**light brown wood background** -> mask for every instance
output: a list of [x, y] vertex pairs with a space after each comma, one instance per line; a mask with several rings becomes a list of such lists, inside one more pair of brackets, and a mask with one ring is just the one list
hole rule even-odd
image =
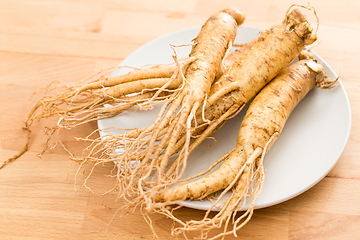
[[[174, 1], [158, 0], [46, 0], [0, 0], [0, 163], [19, 152], [25, 142], [26, 133], [21, 130], [24, 118], [36, 98], [31, 95], [53, 81], [62, 81], [71, 84], [91, 75], [101, 69], [117, 65], [129, 54], [143, 44], [166, 33], [193, 26], [202, 25], [209, 15], [225, 7], [236, 6], [247, 14], [246, 25], [265, 28], [282, 20], [287, 8], [294, 2], [282, 0], [233, 1], [178, 0]], [[79, 173], [75, 184], [75, 175], [79, 165], [68, 159], [67, 154], [59, 147], [48, 152], [41, 159], [36, 156], [44, 146], [43, 130], [47, 122], [35, 123], [32, 145], [24, 156], [0, 170], [0, 239], [150, 239], [153, 235], [138, 211], [131, 214], [118, 214], [112, 219], [122, 201], [114, 202], [115, 193], [102, 197], [98, 195], [113, 186], [114, 180], [105, 176], [114, 167], [109, 163], [96, 171], [88, 182], [94, 193], [81, 185], [90, 170], [86, 168]], [[333, 170], [317, 185], [299, 196], [280, 204], [255, 211], [253, 218], [239, 233], [239, 239], [360, 239], [360, 128], [359, 124], [360, 86], [360, 45], [360, 2], [356, 0], [331, 1], [317, 0], [311, 2], [320, 18], [319, 41], [314, 50], [324, 58], [339, 75], [349, 97], [352, 110], [352, 130], [347, 147]], [[73, 136], [83, 136], [97, 128], [95, 122], [78, 128], [64, 135], [65, 143], [79, 153], [84, 146], [74, 140]], [[173, 222], [163, 216], [153, 214], [154, 228], [161, 239], [171, 239], [169, 230]], [[184, 208], [178, 214], [188, 219], [201, 217], [201, 211]], [[296, 1], [306, 5], [308, 1]]]

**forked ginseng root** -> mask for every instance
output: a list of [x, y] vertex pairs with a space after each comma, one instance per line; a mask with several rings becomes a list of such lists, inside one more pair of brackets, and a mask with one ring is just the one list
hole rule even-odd
[[[147, 209], [151, 209], [153, 205], [153, 200], [160, 191], [179, 182], [186, 167], [187, 157], [195, 148], [215, 131], [230, 117], [255, 96], [255, 94], [296, 58], [304, 47], [314, 42], [316, 38], [310, 25], [298, 9], [294, 9], [287, 13], [283, 22], [261, 32], [254, 45], [213, 84], [208, 95], [203, 95], [202, 100], [191, 99], [193, 104], [188, 105], [191, 100], [185, 97], [190, 93], [194, 94], [195, 85], [190, 84], [179, 93], [179, 97], [165, 104], [153, 125], [140, 129], [128, 132], [121, 135], [107, 136], [93, 141], [89, 155], [80, 160], [84, 163], [92, 161], [96, 165], [108, 161], [116, 161], [119, 166], [117, 173], [118, 183], [117, 189], [120, 189], [120, 196], [128, 199], [129, 195], [134, 199], [129, 201], [130, 205], [145, 204]], [[168, 162], [174, 155], [179, 154], [172, 163]], [[188, 82], [188, 76], [184, 74], [184, 82]], [[118, 152], [118, 148], [122, 148], [123, 152]]]
[[[257, 95], [249, 107], [240, 127], [236, 147], [229, 153], [227, 158], [217, 170], [195, 181], [191, 181], [159, 193], [156, 197], [156, 201], [165, 202], [158, 211], [177, 221], [181, 226], [174, 229], [173, 234], [185, 233], [189, 231], [198, 230], [206, 232], [212, 229], [223, 227], [223, 233], [213, 237], [213, 239], [232, 234], [236, 236], [236, 232], [248, 222], [253, 214], [255, 201], [261, 189], [265, 174], [263, 164], [264, 156], [279, 136], [292, 111], [313, 87], [329, 88], [333, 87], [335, 82], [328, 79], [321, 65], [310, 59], [304, 59], [288, 67], [283, 71]], [[165, 206], [177, 200], [192, 199], [201, 199], [212, 193], [225, 189], [218, 197], [218, 200], [214, 202], [212, 208], [208, 210], [202, 220], [183, 222], [175, 217]], [[210, 212], [217, 204], [219, 207], [219, 200], [231, 189], [232, 193], [221, 203], [222, 209], [213, 217], [209, 217]], [[237, 215], [248, 200], [251, 205], [242, 214]], [[232, 229], [228, 230], [229, 224], [233, 225]]]

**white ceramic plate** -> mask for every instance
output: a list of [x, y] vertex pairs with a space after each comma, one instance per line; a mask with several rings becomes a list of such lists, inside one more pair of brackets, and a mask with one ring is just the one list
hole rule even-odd
[[[279, 138], [265, 157], [264, 164], [266, 171], [265, 179], [262, 190], [256, 201], [255, 207], [260, 208], [270, 206], [290, 199], [304, 192], [320, 181], [334, 166], [340, 157], [348, 141], [351, 123], [351, 115], [349, 101], [345, 90], [339, 79], [337, 87], [327, 90], [313, 89], [296, 108], [291, 115], [282, 133]], [[187, 44], [198, 34], [200, 27], [194, 27], [171, 33], [156, 39], [142, 46], [126, 58], [120, 65], [139, 67], [149, 64], [158, 64], [171, 63], [173, 51], [168, 44], [176, 45]], [[237, 132], [245, 112], [245, 109], [239, 115], [226, 123], [224, 127], [213, 135], [218, 141], [210, 147], [211, 140], [207, 140], [192, 153], [188, 161], [188, 170], [184, 177], [193, 175], [205, 169], [213, 162], [236, 145]], [[98, 121], [98, 127], [102, 129], [112, 127], [129, 128], [147, 126], [151, 124], [157, 114], [158, 107], [153, 110], [144, 112], [138, 111], [128, 111], [115, 117]], [[245, 43], [258, 36], [260, 29], [244, 26], [239, 28], [236, 43]], [[206, 201], [186, 201], [178, 203], [188, 207], [205, 210], [210, 208], [212, 202]], [[322, 63], [330, 78], [334, 80], [337, 76], [328, 64], [315, 53], [316, 58]], [[178, 57], [187, 57], [191, 47], [177, 48]], [[119, 133], [113, 130], [101, 131], [102, 135]], [[124, 73], [127, 69], [122, 69], [113, 75]]]

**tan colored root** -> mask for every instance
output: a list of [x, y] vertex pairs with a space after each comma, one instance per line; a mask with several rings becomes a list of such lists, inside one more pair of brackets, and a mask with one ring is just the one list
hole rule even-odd
[[11, 162], [22, 156], [23, 154], [27, 152], [29, 145], [31, 137], [31, 130], [28, 128], [24, 128], [24, 130], [26, 130], [28, 134], [27, 135], [26, 144], [25, 144], [23, 149], [17, 154], [10, 158], [9, 158], [4, 162], [0, 165], [0, 169], [1, 169]]
[[[72, 128], [76, 126], [96, 119], [105, 118], [113, 116], [131, 108], [132, 106], [141, 104], [145, 102], [154, 101], [163, 101], [165, 95], [176, 95], [176, 91], [172, 93], [167, 93], [168, 89], [176, 89], [179, 85], [179, 79], [177, 76], [177, 72], [172, 69], [173, 75], [169, 78], [162, 78], [139, 80], [132, 82], [128, 82], [105, 89], [99, 89], [99, 93], [95, 92], [91, 96], [87, 96], [77, 101], [78, 105], [74, 106], [75, 102], [72, 99], [63, 110], [55, 109], [49, 114], [39, 115], [36, 117], [41, 118], [46, 115], [47, 117], [56, 114], [62, 114], [58, 126], [59, 127]], [[100, 108], [105, 104], [111, 105], [120, 103], [124, 103], [110, 109]], [[195, 59], [190, 58], [185, 60], [181, 68], [184, 68]], [[141, 93], [134, 96], [130, 96], [136, 93]], [[76, 122], [76, 124], [69, 124], [72, 122]], [[146, 92], [148, 88], [150, 92]], [[29, 120], [30, 124], [33, 120]]]
[[[44, 117], [48, 117], [57, 114], [58, 111], [56, 107], [63, 103], [74, 102], [76, 97], [81, 95], [81, 93], [88, 93], [98, 89], [102, 89], [106, 87], [110, 87], [115, 85], [127, 83], [131, 82], [135, 82], [138, 80], [157, 78], [162, 77], [169, 78], [174, 74], [175, 66], [159, 66], [161, 65], [146, 69], [137, 69], [126, 74], [114, 77], [104, 77], [101, 72], [96, 74], [89, 78], [79, 82], [79, 83], [72, 86], [68, 86], [64, 84], [66, 86], [64, 91], [61, 91], [61, 89], [55, 89], [61, 92], [53, 96], [45, 97], [37, 102], [29, 112], [26, 119], [26, 125], [30, 126], [34, 118], [35, 119], [40, 119]], [[39, 108], [43, 108], [43, 109], [38, 116], [36, 113]], [[82, 100], [79, 101], [90, 101], [84, 99]], [[125, 67], [116, 67], [119, 68], [127, 68]], [[115, 70], [112, 67], [111, 70]], [[53, 83], [49, 84], [53, 86]]]
[[94, 80], [87, 82], [85, 81], [81, 81], [73, 86], [69, 87], [69, 91], [65, 91], [59, 94], [57, 98], [60, 100], [62, 99], [66, 99], [85, 91], [104, 88], [126, 83], [133, 82], [138, 80], [158, 78], [167, 78], [171, 77], [176, 69], [176, 67], [172, 65], [158, 65], [153, 67], [145, 68], [135, 68], [127, 66], [121, 66], [113, 68], [107, 69], [107, 71], [112, 70], [117, 70], [123, 68], [129, 68], [134, 70], [128, 73], [111, 77], [106, 77], [103, 75], [99, 75], [103, 73], [103, 70], [89, 78], [90, 80], [94, 78]]
[[[175, 113], [181, 105], [182, 102], [185, 97], [184, 91], [176, 97], [173, 101], [168, 101], [168, 104], [163, 107], [161, 112], [166, 113], [164, 115], [160, 113], [151, 128], [147, 129], [147, 134], [151, 134], [150, 142], [148, 140], [147, 150], [143, 160], [141, 164], [137, 168], [134, 172], [137, 173], [138, 169], [144, 167], [150, 161], [152, 162], [148, 166], [148, 170], [143, 173], [143, 177], [140, 177], [139, 184], [138, 182], [139, 188], [143, 183], [143, 179], [148, 178], [154, 169], [157, 164], [155, 163], [163, 148], [164, 143], [166, 143], [170, 136], [173, 130], [168, 128], [166, 133], [162, 138], [160, 144], [155, 148], [155, 143], [157, 139], [162, 135], [158, 134], [165, 131], [163, 131], [167, 127], [172, 119], [176, 119], [177, 114]], [[181, 78], [185, 84], [186, 80], [181, 70], [179, 78]], [[180, 67], [175, 56], [174, 58], [176, 63], [178, 67]], [[169, 127], [171, 128], [175, 128], [176, 124], [174, 124]], [[170, 108], [165, 112], [166, 108], [170, 105]], [[148, 151], [154, 149], [158, 149], [154, 151]], [[140, 135], [138, 139], [142, 139]], [[181, 112], [181, 109], [178, 111]], [[152, 160], [149, 159], [152, 157]], [[134, 179], [134, 177], [131, 178]]]
[[[227, 228], [231, 219], [235, 217], [237, 211], [237, 208], [247, 202], [248, 194], [251, 184], [251, 175], [255, 160], [261, 154], [262, 150], [255, 152], [248, 160], [232, 182], [222, 193], [212, 205], [212, 206], [205, 214], [202, 220], [192, 220], [184, 222], [174, 216], [173, 212], [168, 210], [166, 207], [162, 207], [156, 211], [163, 214], [180, 224], [180, 227], [175, 227], [172, 230], [172, 234], [176, 236], [182, 234], [187, 235], [185, 234], [191, 231], [201, 231], [200, 239], [208, 239], [208, 232], [213, 229], [217, 229], [224, 228], [224, 232], [210, 239], [215, 239], [221, 237], [225, 234], [228, 234]], [[221, 205], [222, 209], [213, 217], [208, 216], [213, 208], [218, 208], [217, 204], [219, 204], [220, 199], [229, 191], [233, 188], [236, 183], [237, 185], [230, 196], [225, 199]], [[252, 211], [250, 207], [239, 219], [241, 219], [248, 216], [247, 221], [251, 218]], [[201, 238], [201, 236], [206, 236], [206, 238]], [[242, 202], [238, 201], [242, 199]]]
[[[198, 230], [207, 231], [216, 228], [223, 227], [224, 231], [220, 234], [211, 239], [214, 239], [232, 234], [236, 235], [236, 231], [243, 227], [250, 219], [254, 209], [254, 201], [260, 192], [264, 176], [263, 161], [265, 154], [277, 139], [287, 119], [294, 108], [314, 85], [316, 80], [326, 79], [326, 75], [321, 66], [312, 61], [306, 60], [298, 62], [284, 70], [274, 81], [264, 88], [263, 93], [255, 98], [248, 112], [244, 118], [242, 126], [239, 131], [238, 144], [243, 147], [246, 153], [251, 156], [246, 160], [250, 167], [246, 169], [246, 164], [244, 165], [245, 169], [239, 171], [242, 175], [235, 189], [229, 198], [225, 200], [220, 211], [215, 217], [209, 218], [208, 212], [201, 221], [190, 221], [185, 223], [180, 227], [175, 229], [174, 233], [180, 233], [188, 231]], [[241, 209], [239, 204], [243, 203], [249, 191], [252, 198], [250, 206], [247, 211], [238, 217], [236, 214]], [[262, 116], [268, 120], [266, 116], [273, 116], [278, 114], [280, 118], [279, 122], [270, 121], [267, 123], [260, 120]], [[253, 148], [258, 145], [260, 146], [256, 149], [264, 147], [261, 153], [262, 157], [255, 161], [251, 157], [257, 157]], [[253, 141], [247, 139], [252, 137], [249, 132], [255, 132], [257, 127], [260, 131], [267, 129], [264, 133], [259, 132], [255, 135], [259, 140]], [[264, 137], [266, 140], [270, 129], [277, 129], [269, 138], [265, 143]], [[227, 230], [231, 220], [233, 227], [231, 231]], [[241, 193], [241, 187], [248, 186], [247, 190]], [[277, 89], [281, 89], [282, 93], [275, 93]], [[275, 94], [279, 99], [271, 97]], [[269, 105], [264, 104], [269, 101]], [[263, 124], [267, 125], [266, 129]], [[252, 124], [256, 124], [255, 128]], [[250, 175], [246, 175], [249, 171]]]
[[[262, 184], [264, 180], [264, 176], [263, 159], [268, 149], [278, 137], [278, 133], [275, 133], [269, 140], [263, 148], [258, 148], [251, 154], [233, 180], [222, 192], [213, 203], [211, 208], [207, 210], [202, 220], [192, 220], [185, 222], [175, 217], [173, 212], [168, 209], [166, 204], [156, 210], [158, 212], [172, 219], [180, 225], [180, 227], [174, 227], [171, 234], [176, 235], [185, 234], [191, 231], [201, 231], [200, 239], [216, 239], [232, 234], [236, 237], [237, 236], [236, 232], [249, 222], [254, 211], [255, 201], [261, 190]], [[208, 232], [213, 229], [219, 229], [222, 228], [223, 232], [215, 236], [208, 238]], [[213, 217], [208, 217], [213, 208], [217, 208], [221, 206], [223, 208]], [[244, 206], [249, 200], [250, 198], [250, 205], [248, 209], [240, 215], [237, 213], [242, 210]], [[218, 205], [226, 193], [230, 191], [233, 188], [232, 194], [222, 202], [220, 206]], [[233, 226], [231, 230], [228, 230], [230, 223]], [[206, 236], [206, 238], [202, 238], [202, 236]], [[162, 206], [159, 203], [158, 206]]]
[[[61, 128], [71, 129], [75, 127], [92, 121], [99, 120], [112, 117], [117, 115], [136, 106], [140, 109], [143, 110], [151, 109], [152, 106], [148, 106], [147, 108], [141, 104], [153, 98], [156, 93], [154, 92], [147, 92], [136, 95], [130, 96], [120, 99], [115, 99], [112, 101], [105, 107], [101, 107], [97, 105], [94, 105], [86, 109], [80, 109], [74, 113], [68, 112], [64, 115], [61, 116], [58, 122], [58, 127]], [[153, 100], [153, 104], [164, 101], [170, 97], [171, 93], [163, 92], [162, 94], [158, 94], [158, 96]], [[107, 104], [106, 102], [101, 105]]]
[[[157, 162], [149, 162], [150, 158], [154, 152], [155, 151], [150, 151], [140, 164], [136, 170], [135, 174], [134, 175], [138, 176], [137, 174], [138, 170], [145, 166], [145, 165], [149, 166], [147, 171], [146, 172], [143, 176], [149, 177], [154, 171], [163, 172], [164, 170], [160, 168], [156, 167]], [[218, 99], [222, 98], [222, 96], [234, 90], [238, 87], [235, 83], [234, 85], [226, 85], [231, 87], [225, 88], [225, 91], [220, 91], [220, 93], [214, 95], [209, 98], [208, 102], [213, 103], [217, 102]], [[152, 143], [151, 141], [149, 145], [151, 150], [155, 146], [155, 142], [158, 137], [152, 139]], [[140, 193], [143, 194], [143, 191], [141, 187], [146, 184], [143, 182], [138, 182], [138, 185]], [[170, 149], [174, 146], [179, 142], [179, 139], [176, 140], [171, 142], [172, 145], [166, 145], [171, 147], [166, 148]], [[157, 185], [160, 186], [164, 186], [167, 182], [166, 183], [166, 178], [162, 179], [164, 185]], [[163, 124], [158, 126], [164, 127], [168, 125], [166, 124]], [[143, 134], [143, 136], [147, 135], [153, 130], [149, 131], [145, 134]], [[190, 138], [185, 138], [184, 144], [190, 140], [185, 140]], [[137, 143], [137, 145], [141, 146], [145, 146], [141, 143]], [[177, 166], [179, 166], [183, 163], [179, 162]], [[165, 121], [169, 122], [170, 118], [169, 118]], [[165, 141], [169, 138], [165, 138], [164, 142]], [[176, 172], [181, 173], [182, 171], [178, 171]], [[131, 178], [136, 180], [136, 177]], [[179, 167], [175, 168], [179, 170]], [[185, 131], [189, 131], [191, 130], [187, 130]], [[164, 166], [165, 164], [161, 165]], [[138, 149], [140, 149], [139, 146]], [[243, 101], [238, 101], [241, 102]], [[141, 178], [144, 179], [146, 178]]]
[[[86, 159], [89, 161], [95, 160], [94, 154], [101, 154], [101, 158], [111, 159], [118, 162], [122, 172], [127, 172], [126, 176], [121, 175], [119, 178], [124, 190], [129, 196], [135, 193], [142, 195], [144, 186], [151, 186], [152, 183], [161, 184], [168, 181], [164, 176], [169, 157], [173, 155], [173, 150], [179, 140], [179, 137], [185, 136], [180, 152], [184, 159], [190, 154], [189, 147], [194, 129], [196, 129], [196, 122], [195, 117], [198, 111], [203, 106], [204, 98], [206, 99], [207, 95], [203, 86], [198, 87], [194, 86], [200, 83], [197, 78], [191, 79], [188, 74], [193, 74], [193, 70], [203, 66], [193, 63], [188, 68], [192, 70], [183, 74], [180, 70], [177, 77], [181, 79], [183, 83], [183, 87], [176, 97], [166, 101], [153, 125], [135, 133], [136, 138], [127, 138], [126, 134], [117, 137], [117, 139], [110, 137], [106, 139], [103, 151], [92, 151]], [[123, 149], [122, 154], [117, 154], [116, 150], [120, 145]], [[214, 79], [216, 71], [209, 76], [209, 80]], [[137, 162], [137, 164], [130, 164], [130, 162]], [[194, 50], [196, 47], [200, 42], [195, 44]], [[119, 143], [123, 137], [123, 142]], [[208, 61], [212, 64], [214, 61]], [[201, 92], [195, 92], [199, 89]], [[201, 98], [200, 94], [205, 96]], [[165, 129], [172, 131], [163, 131]], [[97, 142], [95, 147], [99, 146]], [[178, 69], [181, 67], [177, 64]], [[154, 181], [147, 178], [155, 179]], [[197, 56], [193, 59], [197, 60]], [[175, 56], [174, 60], [177, 63]], [[208, 89], [211, 89], [209, 84]]]
[[[194, 107], [187, 111], [187, 115], [183, 130], [180, 135], [186, 137], [172, 141], [167, 134], [161, 135], [162, 131], [153, 127], [143, 131], [143, 136], [151, 136], [151, 141], [146, 140], [146, 144], [140, 137], [137, 141], [136, 146], [137, 150], [130, 145], [125, 145], [125, 154], [129, 154], [131, 161], [140, 161], [140, 165], [136, 165], [136, 170], [133, 174], [131, 181], [137, 183], [137, 186], [125, 183], [125, 188], [131, 190], [135, 194], [130, 196], [139, 196], [133, 200], [129, 199], [129, 203], [133, 205], [151, 206], [151, 201], [153, 196], [147, 197], [142, 197], [149, 195], [143, 187], [155, 187], [150, 184], [156, 184], [155, 186], [161, 188], [173, 183], [166, 178], [162, 177], [162, 173], [164, 173], [162, 159], [161, 157], [165, 146], [175, 147], [182, 140], [184, 145], [188, 145], [190, 139], [196, 122], [194, 118]], [[236, 214], [238, 210], [238, 206], [243, 204], [250, 189], [253, 197], [256, 197], [260, 191], [264, 173], [262, 166], [263, 157], [256, 161], [249, 158], [249, 163], [245, 165], [234, 181], [224, 191], [229, 191], [237, 182], [237, 186], [231, 196], [222, 204], [223, 208], [217, 216], [217, 220], [209, 219], [207, 214], [203, 222], [194, 222], [194, 221], [183, 223], [175, 217], [173, 219], [183, 226], [174, 230], [175, 234], [198, 229], [211, 229], [215, 227], [220, 227], [225, 225], [224, 233], [216, 237], [220, 237], [235, 232], [243, 226], [250, 219], [253, 212], [254, 204], [252, 201], [251, 207], [245, 214], [237, 218]], [[169, 117], [166, 123], [161, 123], [161, 121], [155, 121], [159, 124], [158, 126], [167, 127], [176, 122], [181, 114], [173, 114], [177, 117]], [[139, 152], [149, 146], [153, 147], [158, 146], [161, 147], [145, 154], [147, 158], [138, 157]], [[155, 207], [160, 206], [159, 212], [163, 210], [165, 215], [172, 217], [171, 211], [164, 207], [167, 205], [161, 203]], [[234, 231], [227, 231], [227, 227], [232, 219], [234, 224]], [[134, 168], [122, 158], [117, 159], [128, 166], [130, 171]], [[189, 152], [189, 147], [180, 153], [186, 157]], [[258, 159], [257, 155], [259, 151], [255, 151], [251, 157]], [[220, 93], [219, 98], [233, 89]], [[175, 130], [176, 123], [167, 129]], [[171, 142], [172, 145], [166, 144], [161, 144], [161, 141], [166, 142]], [[251, 188], [249, 183], [253, 182], [255, 187]], [[158, 155], [155, 159], [150, 157], [154, 154]], [[123, 178], [127, 182], [129, 178], [128, 175]], [[266, 148], [261, 152], [263, 156], [266, 151]], [[181, 173], [178, 167], [176, 167], [176, 172]], [[157, 177], [151, 178], [154, 172]], [[160, 139], [160, 146], [157, 143]], [[218, 100], [214, 98], [214, 103]], [[253, 172], [255, 166], [257, 170]], [[160, 114], [162, 117], [167, 115]], [[186, 168], [186, 162], [183, 163]]]
[[[126, 102], [129, 95], [139, 93], [145, 92], [146, 89], [155, 90], [161, 87], [168, 82], [174, 83], [173, 85], [169, 84], [169, 89], [174, 89], [180, 84], [173, 81], [172, 78], [159, 78], [155, 79], [140, 80], [129, 83], [125, 83], [107, 88], [108, 89], [99, 89], [95, 91], [79, 93], [71, 99], [62, 100], [54, 99], [51, 101], [37, 102], [30, 112], [26, 121], [26, 125], [30, 126], [34, 119], [39, 119], [52, 116], [57, 114], [61, 114], [63, 119], [66, 119], [67, 115], [77, 115], [82, 114], [87, 111], [91, 113], [95, 109], [104, 106], [104, 104], [112, 104], [121, 102], [124, 97]], [[43, 108], [41, 113], [34, 116], [35, 111], [39, 108], [42, 103]]]
[[[157, 176], [156, 185], [159, 185], [166, 181], [164, 177], [166, 167], [175, 146], [183, 132], [185, 132], [185, 141], [180, 153], [186, 158], [189, 153], [189, 147], [193, 130], [193, 122], [197, 111], [202, 104], [204, 98], [202, 97], [210, 88], [209, 82], [215, 78], [215, 74], [214, 69], [218, 69], [219, 65], [214, 65], [219, 57], [217, 53], [216, 55], [210, 54], [212, 61], [199, 59], [195, 61], [188, 67], [189, 69], [182, 77], [185, 86], [181, 93], [170, 105], [165, 115], [163, 115], [160, 122], [155, 122], [150, 129], [151, 137], [146, 149], [146, 153], [139, 166], [140, 168], [148, 166], [148, 170], [141, 173], [137, 181], [138, 188], [141, 195], [143, 194], [143, 186], [151, 174]], [[197, 38], [208, 38], [205, 34], [207, 27], [201, 29], [201, 32], [195, 40], [197, 41], [192, 50], [192, 56], [200, 56], [199, 46], [208, 41], [201, 41]], [[155, 145], [156, 141], [159, 137], [159, 132], [169, 125], [168, 132], [161, 139], [159, 144]], [[222, 47], [218, 50], [219, 54], [229, 46], [221, 46], [226, 42], [221, 39], [227, 35], [223, 35], [220, 39], [222, 44], [216, 43]], [[208, 27], [213, 24], [215, 18], [208, 21]], [[211, 67], [211, 71], [203, 69], [205, 65]], [[203, 45], [203, 48], [209, 51], [209, 46]], [[219, 17], [227, 16], [220, 12]], [[211, 41], [218, 40], [212, 37]], [[228, 33], [232, 34], [230, 28]], [[139, 144], [135, 140], [135, 145]], [[226, 40], [227, 44], [231, 41]], [[199, 77], [202, 81], [197, 79]]]

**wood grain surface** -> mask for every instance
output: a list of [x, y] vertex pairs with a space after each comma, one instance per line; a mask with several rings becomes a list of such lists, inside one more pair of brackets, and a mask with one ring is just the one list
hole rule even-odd
[[[282, 0], [267, 1], [263, 0], [252, 1], [158, 0], [46, 0], [0, 0], [0, 164], [21, 150], [26, 140], [26, 132], [22, 129], [25, 116], [34, 102], [41, 96], [41, 90], [53, 81], [62, 81], [72, 85], [104, 68], [116, 66], [128, 55], [146, 42], [167, 33], [189, 27], [202, 25], [209, 15], [229, 6], [235, 6], [248, 15], [245, 24], [256, 27], [266, 28], [282, 20], [287, 9], [294, 2]], [[153, 234], [138, 210], [132, 213], [117, 212], [122, 203], [116, 200], [116, 191], [104, 196], [100, 195], [114, 186], [114, 179], [106, 176], [115, 167], [111, 163], [98, 168], [87, 182], [91, 190], [82, 185], [90, 171], [90, 165], [78, 172], [79, 163], [69, 160], [67, 153], [60, 147], [55, 147], [40, 158], [36, 155], [43, 150], [46, 139], [43, 129], [54, 121], [50, 119], [34, 124], [32, 140], [29, 151], [20, 158], [0, 170], [0, 239], [153, 239]], [[256, 210], [252, 219], [238, 234], [238, 239], [271, 239], [284, 240], [307, 239], [360, 239], [360, 116], [359, 112], [360, 102], [360, 56], [360, 2], [355, 0], [334, 1], [315, 0], [310, 3], [315, 7], [320, 20], [319, 41], [313, 49], [328, 62], [340, 77], [349, 97], [352, 111], [352, 127], [349, 141], [337, 164], [326, 177], [311, 189], [292, 199], [272, 207]], [[85, 145], [75, 140], [74, 136], [85, 136], [97, 128], [96, 123], [91, 123], [63, 133], [62, 137], [66, 145], [79, 154]], [[151, 213], [156, 233], [160, 239], [174, 239], [169, 232], [173, 222], [161, 215]], [[178, 214], [186, 219], [198, 219], [204, 212], [183, 207]], [[299, 1], [295, 3], [307, 5], [307, 1]], [[236, 239], [231, 235], [227, 239]]]

